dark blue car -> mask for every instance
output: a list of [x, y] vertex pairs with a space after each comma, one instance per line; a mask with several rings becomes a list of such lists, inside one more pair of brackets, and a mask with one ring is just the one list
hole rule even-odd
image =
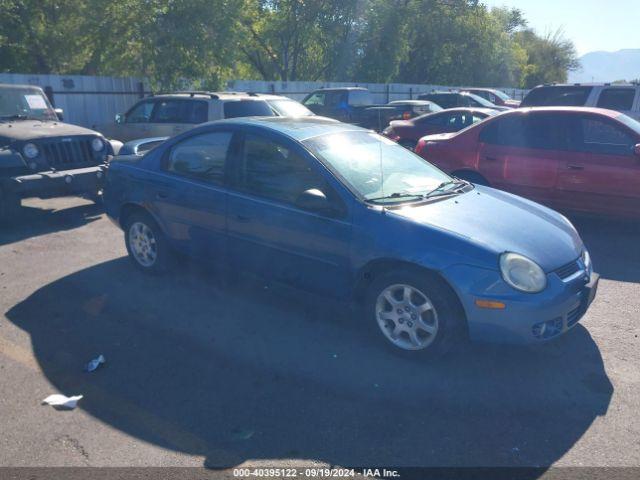
[[264, 276], [305, 289], [360, 303], [367, 328], [400, 349], [440, 354], [460, 338], [505, 342], [541, 342], [564, 333], [576, 324], [594, 298], [599, 275], [593, 273], [589, 255], [573, 225], [558, 213], [520, 197], [453, 178], [396, 143], [359, 127], [312, 118], [294, 119], [275, 117], [241, 119], [208, 123], [166, 141], [145, 155], [119, 158], [110, 164], [103, 196], [108, 214], [124, 231], [127, 249], [136, 267], [154, 273], [165, 270], [174, 251]]

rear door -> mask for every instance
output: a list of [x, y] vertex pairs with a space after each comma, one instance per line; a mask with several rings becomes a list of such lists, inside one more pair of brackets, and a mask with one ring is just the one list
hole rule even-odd
[[558, 191], [559, 199], [564, 207], [570, 209], [616, 214], [637, 214], [640, 209], [640, 161], [633, 151], [634, 145], [640, 141], [639, 136], [619, 122], [606, 116], [591, 114], [573, 115], [569, 145], [571, 153], [561, 164], [558, 182]]
[[517, 114], [498, 118], [486, 124], [479, 137], [478, 170], [488, 180], [491, 185], [540, 202], [553, 205], [555, 201], [555, 189], [559, 165], [566, 151], [563, 116], [530, 112], [526, 114]]
[[[347, 293], [350, 280], [349, 248], [351, 235], [351, 222], [345, 205], [334, 189], [320, 172], [317, 163], [298, 145], [293, 142], [276, 139], [258, 134], [246, 133], [240, 155], [235, 159], [234, 174], [234, 189], [229, 191], [228, 212], [229, 258], [233, 266], [313, 291], [337, 295]], [[320, 189], [335, 207], [335, 212], [327, 213], [304, 210], [296, 205], [297, 198], [308, 189]]]
[[613, 86], [609, 87], [606, 87], [601, 90], [597, 100], [596, 107], [603, 108], [619, 111], [635, 118], [639, 118], [638, 112], [635, 107], [640, 99], [636, 98], [640, 95], [640, 88], [633, 86]]
[[227, 158], [233, 147], [234, 133], [230, 130], [196, 134], [186, 138], [168, 150], [162, 160], [162, 170], [153, 186], [154, 190], [151, 194], [152, 207], [163, 223], [170, 239], [183, 251], [191, 255], [205, 258], [222, 259], [226, 258], [226, 207], [227, 199], [225, 185]]
[[149, 136], [154, 137], [174, 136], [207, 121], [208, 109], [208, 105], [205, 100], [183, 99], [173, 98], [175, 99], [160, 99], [157, 103], [149, 123]]

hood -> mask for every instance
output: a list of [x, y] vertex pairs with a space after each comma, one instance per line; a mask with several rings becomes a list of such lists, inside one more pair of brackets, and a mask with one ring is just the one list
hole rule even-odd
[[578, 258], [582, 252], [583, 244], [576, 230], [558, 213], [541, 205], [505, 192], [485, 187], [476, 187], [467, 193], [426, 204], [394, 210], [390, 212], [413, 222], [450, 231], [471, 240], [498, 255], [507, 251], [521, 254], [535, 261], [548, 273]]
[[432, 141], [441, 141], [448, 140], [459, 132], [448, 132], [450, 133], [446, 133], [434, 134], [425, 136], [420, 139], [421, 140], [425, 142]]
[[6, 138], [10, 144], [14, 141], [36, 140], [41, 138], [65, 136], [86, 135], [99, 135], [97, 132], [83, 127], [78, 126], [55, 121], [22, 120], [0, 123], [0, 138]]

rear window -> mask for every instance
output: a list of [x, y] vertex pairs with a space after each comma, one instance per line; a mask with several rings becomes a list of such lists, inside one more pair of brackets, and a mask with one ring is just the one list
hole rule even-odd
[[631, 110], [635, 95], [635, 89], [631, 88], [607, 88], [602, 91], [598, 100], [597, 105], [598, 107], [615, 110]]
[[537, 106], [584, 106], [588, 97], [592, 90], [592, 87], [584, 86], [545, 86], [532, 89], [523, 100], [521, 104], [522, 107]]
[[175, 99], [161, 100], [157, 102], [151, 120], [152, 123], [180, 123], [197, 124], [206, 122], [208, 118], [208, 104], [206, 101]]
[[274, 116], [273, 111], [265, 101], [249, 100], [241, 100], [237, 101], [228, 101], [224, 103], [224, 117], [229, 118], [253, 116]]

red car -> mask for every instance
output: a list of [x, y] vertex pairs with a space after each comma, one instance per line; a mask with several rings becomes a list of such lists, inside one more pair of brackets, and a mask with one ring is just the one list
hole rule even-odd
[[534, 200], [558, 209], [628, 217], [640, 219], [640, 122], [616, 111], [594, 108], [570, 107], [520, 108], [501, 113], [457, 134], [446, 134], [422, 137], [416, 148], [416, 153], [454, 175], [472, 182], [496, 187]]
[[486, 108], [453, 108], [433, 113], [427, 114], [408, 120], [395, 120], [390, 122], [389, 126], [382, 133], [387, 137], [410, 149], [414, 148], [421, 137], [432, 134], [441, 133], [457, 132], [477, 122], [497, 113], [497, 110]]

